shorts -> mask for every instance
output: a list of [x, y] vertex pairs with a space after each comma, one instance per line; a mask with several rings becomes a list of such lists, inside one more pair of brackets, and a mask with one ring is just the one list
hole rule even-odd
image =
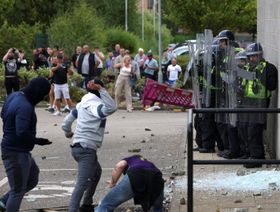
[[62, 95], [61, 97], [61, 93], [65, 99], [70, 99], [69, 88], [68, 84], [67, 83], [65, 84], [54, 84], [54, 93], [55, 99], [61, 99]]

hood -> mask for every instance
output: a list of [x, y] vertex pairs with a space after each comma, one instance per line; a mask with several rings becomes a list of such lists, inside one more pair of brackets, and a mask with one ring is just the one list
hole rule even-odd
[[49, 93], [50, 89], [50, 84], [48, 80], [42, 77], [38, 77], [34, 78], [29, 82], [27, 86], [22, 89], [23, 92], [32, 105], [36, 105], [37, 104], [44, 99], [45, 96]]
[[99, 117], [97, 109], [99, 105], [100, 105], [104, 102], [99, 97], [94, 94], [90, 93], [88, 93], [82, 97], [81, 102], [77, 104], [76, 108], [79, 109], [81, 107], [87, 110], [93, 114], [95, 116]]

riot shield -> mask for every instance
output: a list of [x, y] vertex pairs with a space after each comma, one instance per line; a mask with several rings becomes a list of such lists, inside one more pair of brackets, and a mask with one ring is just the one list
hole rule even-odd
[[193, 97], [193, 105], [197, 108], [201, 108], [201, 92], [199, 80], [200, 74], [199, 66], [200, 62], [200, 53], [202, 49], [203, 45], [203, 34], [197, 34], [197, 39], [196, 43], [193, 43], [191, 41], [188, 45], [189, 49], [189, 53], [190, 59], [188, 66], [187, 65], [188, 68], [191, 72], [192, 79]]
[[[237, 101], [238, 81], [237, 75], [238, 67], [235, 58], [235, 49], [230, 46], [226, 48], [225, 68], [225, 72], [222, 74], [222, 78], [225, 88], [225, 98], [226, 102], [225, 103], [225, 107], [232, 109], [237, 108]], [[237, 114], [231, 113], [230, 113], [226, 116], [227, 120], [226, 119], [227, 123], [234, 127], [236, 127], [237, 121]]]
[[213, 34], [211, 30], [207, 29], [205, 29], [204, 34], [204, 39], [203, 58], [203, 78], [204, 84], [203, 82], [202, 99], [202, 104], [206, 106], [204, 107], [210, 107], [211, 101], [211, 92], [212, 80], [211, 76], [212, 60], [212, 48]]
[[[231, 57], [232, 52], [232, 48], [228, 45], [226, 45], [226, 40], [219, 41], [219, 46], [215, 49], [214, 56], [215, 54], [214, 60], [213, 75], [215, 79], [214, 81], [215, 93], [215, 107], [218, 108], [229, 108], [229, 95], [228, 95], [230, 91], [229, 84], [231, 83], [232, 77], [231, 79], [232, 63], [232, 55]], [[215, 121], [218, 123], [227, 124], [229, 121], [229, 116], [226, 114], [215, 114]]]

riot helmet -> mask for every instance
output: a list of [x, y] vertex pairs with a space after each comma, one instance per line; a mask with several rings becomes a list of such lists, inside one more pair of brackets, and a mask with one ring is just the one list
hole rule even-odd
[[243, 59], [247, 60], [245, 59], [247, 59], [247, 55], [245, 50], [243, 51], [241, 51], [236, 54], [235, 57], [236, 60]]
[[225, 39], [227, 40], [234, 41], [235, 39], [233, 32], [229, 30], [224, 30], [220, 32], [217, 37], [219, 40]]
[[249, 45], [248, 45], [246, 49], [246, 54], [247, 56], [254, 55], [262, 55], [263, 51], [262, 47], [260, 43], [253, 43]]

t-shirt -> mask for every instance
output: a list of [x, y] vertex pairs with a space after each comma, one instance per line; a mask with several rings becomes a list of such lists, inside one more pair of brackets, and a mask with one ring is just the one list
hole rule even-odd
[[85, 54], [83, 59], [82, 66], [82, 74], [89, 74], [89, 59], [90, 53], [86, 53], [88, 54]]
[[131, 65], [128, 67], [123, 66], [120, 70], [120, 75], [125, 76], [130, 76], [131, 74], [131, 69], [132, 69]]
[[178, 73], [182, 71], [180, 66], [179, 65], [175, 65], [175, 66], [171, 64], [171, 65], [168, 66], [167, 70], [169, 73], [169, 80], [178, 80]]
[[138, 169], [136, 168], [143, 169], [147, 169], [152, 170], [157, 172], [159, 171], [160, 173], [160, 170], [151, 162], [147, 160], [141, 159], [139, 156], [136, 155], [132, 156], [124, 158], [122, 159], [126, 161], [128, 165], [128, 169]]
[[[154, 68], [158, 68], [158, 63], [153, 57], [150, 61], [148, 58], [145, 62], [145, 66], [154, 67]], [[154, 70], [150, 69], [147, 67], [146, 67], [144, 71], [146, 73], [150, 75], [154, 75]]]
[[18, 76], [18, 70], [20, 66], [19, 65], [19, 64], [16, 59], [8, 59], [5, 63], [4, 61], [5, 69], [5, 77], [14, 77]]
[[69, 66], [66, 65], [68, 64], [63, 63], [54, 73], [53, 80], [55, 84], [66, 84], [67, 82], [67, 75]]

